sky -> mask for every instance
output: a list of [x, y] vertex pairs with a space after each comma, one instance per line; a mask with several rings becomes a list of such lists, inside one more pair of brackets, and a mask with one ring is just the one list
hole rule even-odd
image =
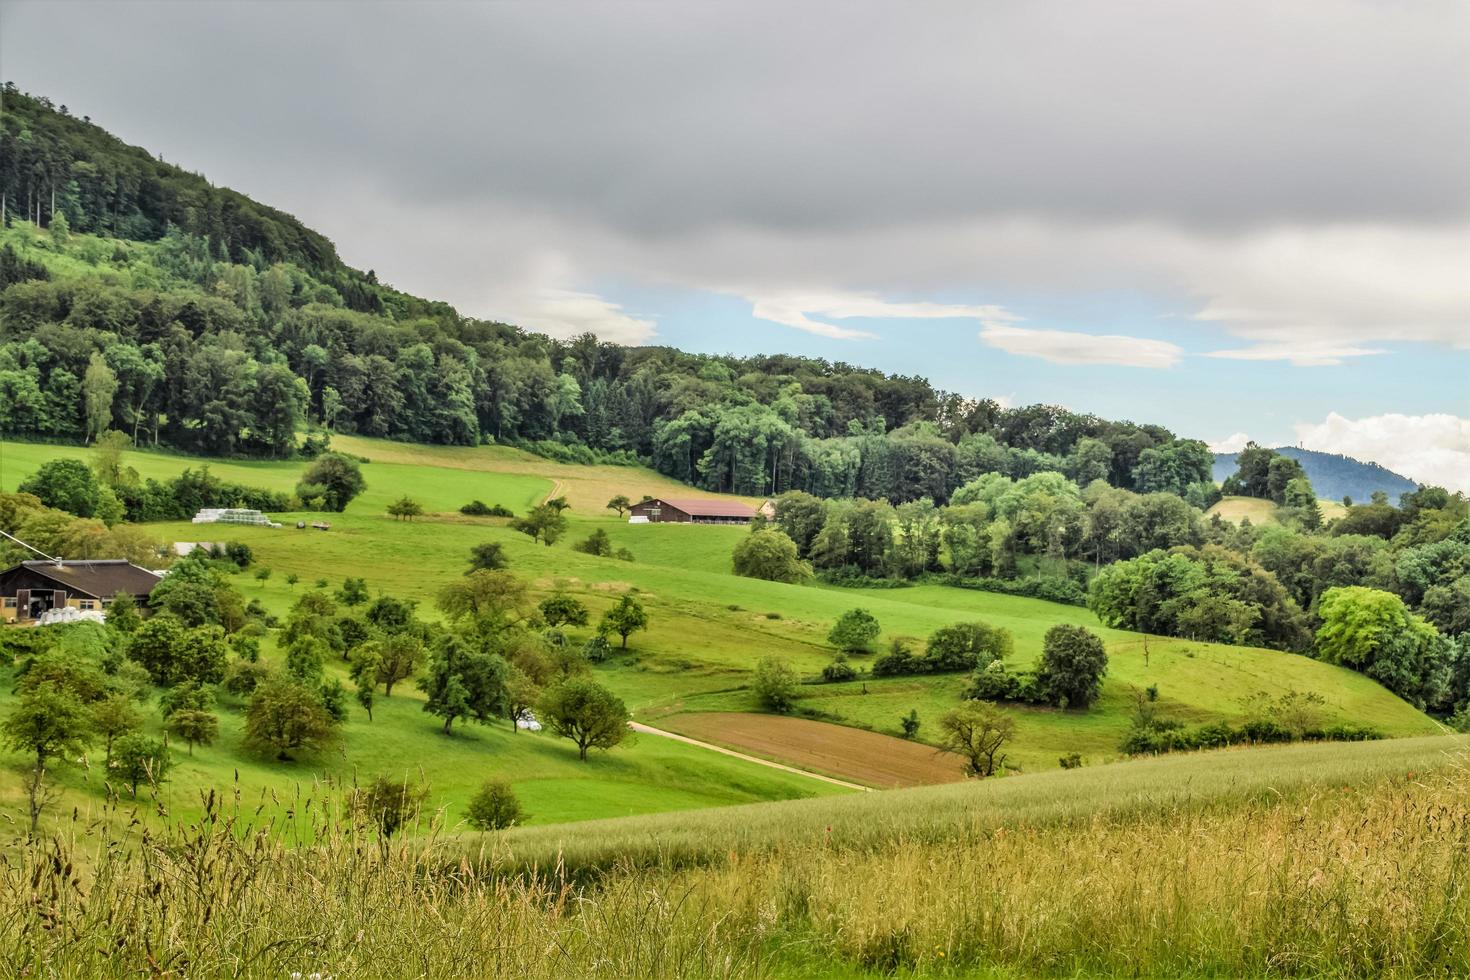
[[590, 330], [609, 340], [718, 353], [794, 352], [930, 378], [943, 389], [1018, 405], [1042, 400], [1109, 417], [1158, 422], [1227, 451], [1245, 443], [1295, 444], [1372, 459], [1417, 479], [1470, 491], [1470, 7], [1459, 0], [1238, 2], [840, 2], [157, 3], [0, 1], [0, 76], [86, 115], [131, 143], [293, 214], [335, 241], [344, 259], [411, 293], [448, 300], [464, 313], [566, 336]]

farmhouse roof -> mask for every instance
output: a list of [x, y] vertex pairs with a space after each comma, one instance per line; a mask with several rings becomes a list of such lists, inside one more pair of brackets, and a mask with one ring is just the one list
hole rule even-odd
[[696, 517], [726, 517], [753, 518], [756, 511], [748, 505], [738, 501], [707, 498], [656, 498], [661, 502]]
[[21, 568], [51, 580], [64, 587], [71, 593], [98, 599], [109, 599], [122, 592], [141, 597], [149, 595], [162, 577], [123, 559], [103, 560], [73, 560], [58, 562], [40, 560], [24, 561], [1, 574], [6, 574]]

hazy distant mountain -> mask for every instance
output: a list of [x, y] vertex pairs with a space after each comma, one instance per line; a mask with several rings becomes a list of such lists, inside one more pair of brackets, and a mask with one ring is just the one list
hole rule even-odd
[[[1355, 502], [1368, 502], [1373, 492], [1380, 490], [1388, 494], [1390, 501], [1396, 504], [1400, 495], [1418, 489], [1417, 483], [1376, 463], [1361, 461], [1351, 457], [1293, 447], [1275, 447], [1275, 451], [1300, 462], [1320, 499], [1337, 500], [1349, 495]], [[1237, 470], [1237, 453], [1215, 454], [1213, 476], [1216, 481], [1222, 481]]]

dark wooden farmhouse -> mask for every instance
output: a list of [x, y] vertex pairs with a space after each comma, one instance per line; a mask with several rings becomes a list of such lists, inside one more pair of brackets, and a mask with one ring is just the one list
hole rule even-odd
[[640, 518], [650, 523], [665, 523], [748, 524], [755, 516], [755, 509], [739, 501], [716, 499], [675, 499], [655, 498], [633, 505], [630, 510], [631, 518], [638, 523]]
[[142, 603], [162, 579], [159, 575], [121, 559], [109, 560], [25, 561], [0, 573], [0, 614], [6, 622], [24, 622], [36, 619], [50, 609], [67, 607], [85, 611], [103, 611], [119, 593], [126, 593]]

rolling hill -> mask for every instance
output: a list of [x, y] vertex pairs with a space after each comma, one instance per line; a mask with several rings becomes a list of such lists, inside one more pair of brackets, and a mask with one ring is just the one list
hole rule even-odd
[[[1367, 503], [1374, 492], [1381, 491], [1387, 494], [1390, 502], [1396, 504], [1401, 494], [1418, 490], [1419, 484], [1374, 462], [1365, 462], [1347, 456], [1288, 446], [1274, 448], [1276, 452], [1300, 462], [1320, 499], [1340, 501], [1346, 495], [1356, 502]], [[1215, 454], [1212, 475], [1216, 482], [1221, 482], [1237, 470], [1237, 453]]]

